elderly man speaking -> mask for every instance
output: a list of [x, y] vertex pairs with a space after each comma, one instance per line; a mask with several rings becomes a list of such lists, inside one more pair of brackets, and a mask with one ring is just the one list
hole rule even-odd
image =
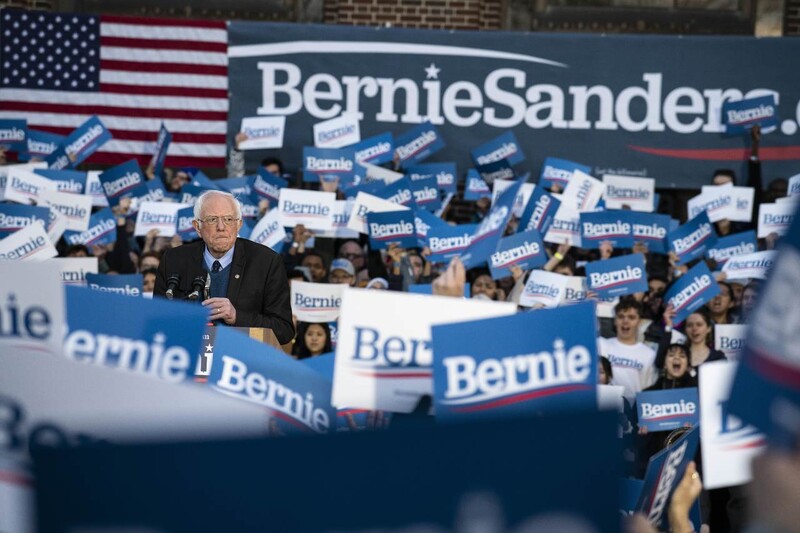
[[176, 299], [184, 299], [194, 291], [201, 279], [204, 287], [209, 279], [208, 298], [202, 300], [202, 305], [209, 309], [211, 320], [233, 326], [271, 328], [281, 344], [288, 343], [294, 336], [288, 280], [280, 256], [265, 246], [236, 236], [242, 225], [241, 206], [231, 194], [220, 191], [208, 191], [201, 195], [195, 203], [193, 225], [202, 240], [189, 243], [165, 251], [159, 265], [154, 295], [165, 297], [169, 287], [173, 286], [172, 296]]

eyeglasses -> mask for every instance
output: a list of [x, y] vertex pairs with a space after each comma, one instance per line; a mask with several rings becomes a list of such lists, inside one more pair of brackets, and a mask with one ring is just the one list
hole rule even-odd
[[233, 216], [210, 216], [203, 219], [198, 220], [204, 224], [212, 226], [216, 226], [220, 220], [226, 226], [230, 226], [239, 219]]
[[340, 255], [343, 257], [349, 260], [360, 258], [361, 258], [365, 255], [362, 253], [345, 253]]

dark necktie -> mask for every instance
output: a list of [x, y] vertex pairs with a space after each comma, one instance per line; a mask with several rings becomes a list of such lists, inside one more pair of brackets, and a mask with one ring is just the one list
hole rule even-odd
[[220, 271], [222, 267], [221, 268], [221, 263], [218, 261], [214, 261], [212, 265], [212, 269], [211, 271], [212, 273], [216, 273]]

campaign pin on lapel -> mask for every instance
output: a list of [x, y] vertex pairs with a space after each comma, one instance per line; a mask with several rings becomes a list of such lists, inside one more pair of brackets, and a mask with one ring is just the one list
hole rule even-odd
[[235, 277], [235, 279], [239, 279], [241, 277], [239, 276], [241, 275], [237, 274], [233, 277]]

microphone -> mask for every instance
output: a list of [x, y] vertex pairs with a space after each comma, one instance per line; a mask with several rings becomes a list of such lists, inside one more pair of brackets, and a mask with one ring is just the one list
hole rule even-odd
[[167, 289], [165, 293], [166, 299], [172, 300], [174, 297], [174, 291], [178, 286], [180, 282], [181, 277], [178, 273], [174, 273], [169, 276], [167, 283]]
[[205, 278], [201, 275], [195, 277], [192, 282], [192, 287], [193, 291], [187, 296], [186, 300], [200, 300], [203, 291], [205, 287]]
[[209, 297], [211, 284], [211, 280], [210, 273], [207, 273], [204, 288], [204, 295], [205, 299], [208, 299]]

